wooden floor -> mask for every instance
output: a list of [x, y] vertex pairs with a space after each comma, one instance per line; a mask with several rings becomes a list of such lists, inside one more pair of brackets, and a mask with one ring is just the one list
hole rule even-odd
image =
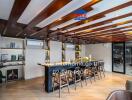
[[89, 81], [89, 83], [86, 87], [85, 82], [83, 84], [83, 88], [81, 87], [79, 83], [78, 84], [76, 92], [73, 85], [70, 86], [70, 94], [68, 94], [67, 89], [68, 88], [63, 88], [61, 98], [58, 98], [58, 91], [56, 91], [53, 93], [47, 93], [42, 90], [43, 79], [41, 78], [34, 79], [32, 80], [24, 81], [20, 81], [8, 84], [5, 88], [5, 86], [1, 86], [0, 89], [0, 100], [105, 100], [108, 95], [111, 91], [121, 89], [125, 89], [125, 83], [127, 79], [128, 79], [132, 80], [132, 76], [130, 76], [119, 74], [111, 73], [107, 73], [106, 76], [107, 77], [100, 80], [98, 80], [92, 84], [91, 85]]

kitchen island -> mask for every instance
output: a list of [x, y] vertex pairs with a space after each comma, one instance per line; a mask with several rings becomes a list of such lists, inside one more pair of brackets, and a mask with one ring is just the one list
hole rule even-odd
[[[74, 69], [78, 66], [86, 66], [86, 64], [89, 65], [87, 64], [92, 64], [96, 61], [90, 61], [92, 62], [87, 62], [83, 63], [85, 62], [81, 63], [73, 63], [59, 64], [46, 64], [42, 65], [42, 64], [40, 65], [45, 67], [45, 91], [48, 92], [48, 93], [53, 91], [52, 84], [52, 76], [53, 70], [59, 70], [60, 71], [64, 69], [68, 70], [73, 69]], [[57, 87], [56, 87], [55, 90], [59, 88]], [[69, 83], [72, 84], [72, 83], [73, 82]]]

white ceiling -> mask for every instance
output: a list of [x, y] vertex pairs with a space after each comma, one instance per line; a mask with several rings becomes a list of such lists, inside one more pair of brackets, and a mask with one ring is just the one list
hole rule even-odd
[[56, 29], [61, 28], [74, 23], [79, 22], [79, 20], [72, 19], [66, 22], [56, 26], [50, 29], [51, 30], [58, 30]]
[[34, 18], [44, 9], [54, 0], [31, 0], [31, 1], [21, 16], [18, 20], [17, 22], [25, 24], [27, 24]]
[[0, 19], [8, 20], [8, 19], [10, 15], [10, 13], [14, 3], [14, 0], [0, 0]]
[[111, 23], [107, 23], [109, 24], [102, 25], [95, 27], [83, 30], [77, 32], [75, 33], [79, 33], [89, 31], [94, 30], [94, 29], [103, 27], [108, 26], [113, 24]]
[[37, 25], [35, 26], [40, 27], [41, 27], [41, 28], [46, 26], [55, 21], [58, 19], [59, 19], [68, 14], [77, 9], [91, 1], [92, 0], [72, 0], [72, 1], [56, 12], [52, 15], [50, 16], [46, 19], [41, 22]]
[[126, 21], [132, 20], [132, 16], [127, 17], [123, 18], [113, 21], [113, 23], [116, 23]]
[[[68, 29], [67, 31], [70, 31], [80, 28], [94, 24], [100, 22], [110, 19], [116, 17], [127, 14], [131, 12], [132, 12], [132, 6], [130, 6], [125, 8], [124, 8], [113, 12], [105, 15], [107, 16], [102, 18], [86, 23], [87, 24], [84, 24], [80, 25], [73, 28]], [[122, 19], [121, 19], [119, 21], [126, 21]], [[128, 19], [128, 18], [124, 18], [125, 19], [129, 20]], [[129, 18], [130, 19], [131, 19], [131, 15]], [[116, 21], [117, 22], [118, 22], [118, 20]], [[64, 30], [64, 32], [65, 32], [65, 31]], [[115, 22], [115, 21], [114, 21], [114, 22]]]
[[[92, 6], [94, 10], [91, 11], [87, 13], [87, 17], [90, 17], [96, 14], [104, 11], [110, 9], [114, 7], [125, 3], [131, 0], [110, 0], [112, 1], [108, 0], [102, 0], [102, 1]], [[73, 19], [69, 21], [64, 23], [52, 28], [51, 30], [56, 30], [57, 28], [61, 28], [69, 25], [78, 21], [75, 20]], [[87, 26], [87, 24], [82, 24], [84, 25], [80, 25], [80, 27], [79, 26], [72, 28], [75, 29], [76, 29], [82, 27]], [[125, 10], [123, 9], [121, 10], [123, 10], [120, 14], [119, 12], [119, 15], [126, 11], [126, 9], [128, 9], [128, 11], [132, 11], [130, 10], [131, 8], [126, 8]], [[99, 19], [98, 21], [103, 19], [106, 20], [103, 18], [101, 19]], [[112, 16], [106, 15], [110, 17], [109, 18]], [[93, 22], [96, 22], [98, 20], [95, 21]], [[114, 17], [113, 15], [112, 17]], [[90, 23], [92, 23], [91, 21]], [[70, 30], [72, 30], [71, 28]], [[104, 6], [105, 5], [107, 6]]]
[[87, 15], [88, 17], [92, 16], [96, 14], [104, 11], [112, 8], [125, 3], [131, 0], [102, 0], [102, 1], [92, 6], [94, 9], [94, 10], [89, 12]]
[[[91, 1], [92, 0], [70, 0], [72, 1], [59, 10], [44, 20], [37, 25], [36, 26], [41, 28], [46, 26], [50, 24], [56, 20], [63, 17], [64, 16], [79, 8], [84, 5]], [[27, 24], [34, 18], [44, 9], [54, 0], [31, 0], [31, 1], [21, 16], [18, 20], [17, 22], [25, 24]], [[114, 7], [125, 3], [132, 0], [102, 0], [102, 1], [92, 6], [95, 9], [87, 13], [87, 17], [93, 16], [94, 15], [100, 12], [102, 12], [109, 9]], [[99, 20], [92, 21], [73, 28], [68, 29], [68, 31], [74, 30], [85, 26], [91, 25], [96, 23], [101, 22], [108, 19], [122, 15], [128, 13], [132, 12], [132, 6], [131, 6], [124, 8], [114, 12], [107, 14], [106, 13], [106, 17], [98, 19]], [[9, 16], [15, 0], [0, 0], [0, 19], [3, 19], [8, 20]], [[52, 28], [52, 30], [56, 30], [57, 28], [61, 28], [73, 23], [78, 22], [78, 20], [76, 20], [72, 19], [64, 23], [59, 25]], [[114, 21], [112, 22], [115, 23], [120, 22], [132, 19], [132, 16], [125, 18]], [[93, 29], [95, 28], [90, 28]], [[99, 27], [101, 27], [100, 25]]]

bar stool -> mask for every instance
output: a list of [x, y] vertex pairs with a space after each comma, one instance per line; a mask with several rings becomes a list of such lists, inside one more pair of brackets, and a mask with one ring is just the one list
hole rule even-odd
[[77, 87], [77, 83], [80, 82], [81, 88], [83, 85], [82, 84], [82, 80], [83, 74], [79, 66], [81, 65], [78, 63], [74, 65], [77, 67], [73, 68], [70, 68], [69, 71], [69, 75], [68, 73], [69, 77], [69, 81], [70, 80], [74, 83], [75, 89], [75, 91]]
[[76, 91], [77, 83], [80, 82], [81, 83], [81, 87], [83, 87], [82, 83], [82, 79], [83, 75], [82, 70], [81, 71], [80, 67], [76, 67], [74, 71], [74, 79], [75, 89]]
[[92, 77], [92, 73], [93, 75], [91, 68], [91, 64], [92, 63], [89, 62], [85, 63], [85, 68], [83, 72], [84, 79], [87, 86], [87, 80], [90, 80], [91, 85], [92, 83], [92, 79], [91, 81]]
[[99, 63], [98, 66], [101, 79], [102, 77], [102, 73], [105, 78], [105, 75], [104, 62], [102, 61], [97, 62]]
[[62, 87], [67, 87], [69, 93], [69, 83], [67, 70], [63, 69], [61, 70], [53, 70], [52, 79], [53, 77], [52, 83], [53, 93], [54, 91], [55, 86], [56, 88], [55, 83], [59, 88], [59, 99], [61, 95], [61, 91]]
[[91, 67], [92, 73], [93, 73], [94, 81], [96, 81], [96, 77], [97, 75], [98, 79], [100, 79], [99, 74], [98, 65], [98, 61], [94, 61]]

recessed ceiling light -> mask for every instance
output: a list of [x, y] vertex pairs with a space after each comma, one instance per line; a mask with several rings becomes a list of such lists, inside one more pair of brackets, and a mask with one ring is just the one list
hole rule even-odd
[[59, 19], [56, 20], [58, 21], [63, 20], [61, 19], [63, 18], [59, 18]]
[[87, 31], [83, 31], [86, 32], [91, 32], [93, 30], [85, 30]]
[[129, 31], [126, 33], [131, 34], [132, 34], [132, 31]]

